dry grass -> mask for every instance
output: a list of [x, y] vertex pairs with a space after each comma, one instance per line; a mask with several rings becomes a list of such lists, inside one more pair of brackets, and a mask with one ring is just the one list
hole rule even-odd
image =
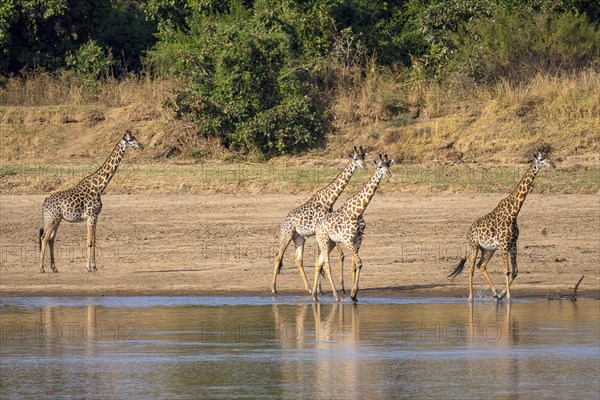
[[[443, 163], [472, 162], [508, 165], [525, 161], [524, 152], [539, 141], [547, 141], [556, 148], [555, 157], [565, 159], [576, 157], [578, 162], [598, 164], [600, 147], [600, 73], [593, 69], [561, 76], [539, 75], [528, 82], [518, 84], [502, 81], [494, 85], [480, 86], [464, 81], [433, 82], [426, 80], [423, 68], [416, 61], [412, 68], [394, 70], [377, 68], [372, 59], [365, 69], [350, 70], [334, 92], [331, 111], [339, 132], [328, 137], [328, 154], [346, 153], [348, 143], [365, 145], [373, 151], [385, 152], [406, 162], [423, 163]], [[61, 142], [77, 136], [73, 146], [96, 148], [100, 155], [104, 153], [102, 136], [128, 127], [144, 130], [149, 150], [142, 156], [154, 159], [162, 157], [225, 159], [231, 156], [215, 139], [200, 138], [194, 124], [176, 119], [170, 109], [165, 106], [181, 83], [171, 78], [128, 77], [120, 80], [112, 79], [90, 83], [67, 72], [57, 76], [42, 72], [33, 72], [20, 78], [10, 78], [0, 81], [0, 122], [3, 132], [3, 148], [0, 154], [8, 160], [35, 155], [42, 158], [69, 157], [82, 152], [70, 148], [67, 155], [60, 146]], [[35, 139], [42, 134], [52, 138], [51, 142]], [[18, 139], [27, 136], [25, 151]]]
[[436, 83], [417, 78], [423, 75], [418, 71], [389, 72], [376, 70], [368, 73], [352, 87], [340, 88], [333, 110], [338, 127], [348, 132], [337, 138], [336, 143], [340, 146], [350, 141], [365, 144], [414, 162], [448, 162], [465, 161], [510, 163], [524, 161], [524, 152], [537, 142], [546, 141], [555, 145], [557, 157], [584, 156], [597, 162], [600, 148], [600, 73], [593, 69], [560, 76], [538, 75], [528, 82], [519, 84], [502, 81], [494, 85], [478, 86], [472, 83], [456, 81]]
[[194, 124], [176, 119], [173, 111], [166, 104], [181, 83], [173, 79], [140, 77], [131, 76], [120, 80], [110, 78], [97, 82], [88, 82], [66, 72], [57, 76], [44, 72], [33, 72], [20, 77], [9, 78], [0, 83], [0, 126], [2, 130], [0, 155], [5, 163], [18, 160], [42, 163], [57, 159], [71, 160], [75, 157], [88, 157], [101, 159], [113, 144], [116, 137], [125, 129], [133, 129], [146, 145], [147, 150], [140, 157], [153, 160], [168, 158], [224, 158], [227, 153], [217, 139], [200, 137]]
[[180, 83], [175, 80], [162, 78], [152, 79], [146, 76], [141, 77], [129, 76], [123, 79], [108, 78], [101, 81], [90, 81], [79, 77], [67, 71], [57, 75], [41, 71], [32, 71], [20, 77], [14, 77], [6, 78], [4, 82], [0, 81], [0, 106], [60, 106], [64, 105], [75, 106], [91, 105], [111, 107], [122, 107], [142, 103], [151, 105], [156, 109], [162, 109], [164, 104], [169, 98], [175, 87]]

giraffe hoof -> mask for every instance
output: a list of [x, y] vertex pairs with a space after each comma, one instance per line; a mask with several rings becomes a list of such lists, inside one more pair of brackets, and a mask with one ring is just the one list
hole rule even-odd
[[42, 269], [40, 269], [40, 273], [45, 273], [45, 271], [42, 267]]
[[351, 300], [353, 303], [357, 303], [358, 301], [358, 300], [356, 296], [351, 296]]

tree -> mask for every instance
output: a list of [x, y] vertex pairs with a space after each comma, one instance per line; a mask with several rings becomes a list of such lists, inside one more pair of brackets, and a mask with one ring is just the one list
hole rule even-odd
[[52, 71], [65, 67], [67, 54], [76, 52], [81, 45], [91, 40], [96, 41], [100, 46], [110, 48], [115, 59], [124, 67], [137, 70], [141, 67], [140, 57], [143, 51], [154, 43], [155, 24], [145, 20], [145, 16], [138, 0], [121, 1], [115, 0], [5, 0], [0, 5], [0, 51], [2, 55], [0, 62], [0, 74], [17, 73], [21, 70], [39, 67]]

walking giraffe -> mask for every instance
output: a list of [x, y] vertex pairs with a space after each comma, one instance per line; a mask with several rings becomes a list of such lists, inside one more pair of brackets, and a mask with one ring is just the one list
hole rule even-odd
[[[272, 286], [272, 293], [277, 294], [276, 287], [277, 275], [281, 272], [283, 255], [289, 243], [293, 240], [295, 247], [295, 262], [305, 285], [306, 290], [311, 294], [311, 289], [303, 265], [303, 259], [304, 245], [307, 238], [314, 236], [316, 223], [327, 215], [355, 172], [359, 168], [366, 169], [365, 161], [367, 154], [360, 146], [357, 150], [355, 145], [353, 153], [349, 154], [350, 161], [347, 165], [330, 184], [316, 193], [305, 203], [289, 212], [281, 225], [278, 249], [274, 261], [274, 270]], [[338, 253], [340, 260], [340, 280], [343, 291], [343, 253], [338, 246]]]
[[312, 292], [313, 301], [318, 301], [317, 294], [317, 288], [320, 274], [323, 268], [330, 282], [336, 302], [340, 300], [331, 276], [329, 255], [334, 246], [342, 244], [352, 253], [352, 270], [353, 286], [351, 292], [351, 299], [356, 303], [362, 261], [358, 254], [362, 239], [362, 233], [365, 227], [362, 215], [373, 197], [383, 176], [391, 176], [390, 168], [394, 160], [388, 160], [387, 154], [382, 157], [380, 153], [378, 161], [372, 160], [377, 167], [373, 174], [363, 187], [360, 192], [351, 198], [337, 210], [331, 213], [317, 224], [315, 233], [319, 251], [318, 259], [315, 268], [315, 279]]
[[128, 129], [106, 161], [97, 171], [81, 180], [74, 188], [54, 193], [45, 199], [42, 208], [42, 220], [43, 226], [40, 230], [39, 240], [40, 260], [39, 268], [41, 272], [45, 272], [44, 267], [45, 249], [48, 244], [50, 251], [50, 262], [52, 271], [57, 272], [54, 256], [54, 243], [60, 222], [64, 219], [68, 222], [80, 222], [87, 219], [87, 268], [89, 272], [97, 271], [95, 259], [95, 247], [96, 239], [95, 235], [97, 220], [102, 208], [101, 195], [117, 170], [127, 148], [143, 149], [143, 147], [133, 136]]
[[[473, 276], [478, 250], [482, 253], [477, 266], [492, 290], [494, 298], [500, 300], [506, 295], [508, 301], [511, 301], [510, 286], [518, 274], [517, 259], [517, 242], [519, 234], [517, 222], [517, 217], [535, 178], [541, 168], [555, 168], [555, 164], [549, 159], [551, 148], [547, 145], [542, 145], [534, 151], [531, 165], [511, 194], [500, 202], [493, 211], [477, 220], [469, 229], [467, 237], [469, 247], [466, 254], [449, 277], [454, 278], [462, 272], [468, 257], [469, 265], [469, 302], [473, 302]], [[499, 296], [486, 270], [488, 262], [496, 250], [500, 250], [502, 258], [503, 269], [506, 281], [506, 287]], [[509, 270], [509, 256], [511, 268]]]

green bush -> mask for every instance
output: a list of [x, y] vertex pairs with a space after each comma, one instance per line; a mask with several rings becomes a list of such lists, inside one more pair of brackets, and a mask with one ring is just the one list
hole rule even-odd
[[488, 15], [496, 1], [492, 0], [434, 0], [430, 1], [418, 0], [410, 0], [405, 8], [414, 30], [420, 34], [422, 39], [426, 44], [420, 60], [425, 66], [431, 75], [447, 75], [447, 67], [455, 48], [454, 40], [456, 40], [457, 33], [472, 19]]
[[172, 105], [180, 116], [186, 116], [196, 122], [202, 135], [218, 137], [225, 146], [245, 152], [251, 152], [266, 156], [290, 153], [316, 145], [324, 138], [324, 119], [310, 65], [301, 65], [303, 44], [298, 40], [302, 35], [297, 29], [301, 24], [293, 25], [293, 18], [299, 14], [291, 2], [275, 7], [272, 1], [257, 1], [252, 11], [239, 4], [233, 4], [228, 12], [199, 15], [188, 21], [190, 32], [184, 33], [169, 29], [162, 32], [159, 43], [150, 54], [151, 61], [158, 69], [188, 78], [189, 86], [178, 93]]
[[550, 12], [540, 13], [533, 9], [522, 9], [517, 13], [505, 7], [498, 7], [490, 17], [476, 19], [466, 24], [463, 30], [453, 37], [456, 50], [454, 65], [457, 69], [479, 80], [486, 81], [495, 81], [501, 79], [507, 79], [517, 82], [529, 78], [538, 73], [558, 74], [562, 72], [583, 69], [600, 60], [600, 31], [597, 25], [590, 23], [585, 15], [568, 12], [558, 14]]
[[66, 57], [67, 66], [71, 68], [80, 77], [92, 80], [105, 77], [109, 75], [113, 64], [113, 60], [112, 55], [109, 50], [102, 47], [92, 40], [91, 40], [79, 47], [79, 49], [74, 53], [68, 53]]
[[41, 68], [51, 72], [56, 72], [66, 67], [66, 55], [75, 53], [79, 47], [92, 40], [104, 47], [112, 48], [113, 59], [117, 60], [121, 70], [138, 71], [142, 68], [140, 55], [154, 43], [155, 24], [146, 20], [142, 7], [143, 0], [96, 0], [92, 1], [76, 0], [1, 0], [0, 5], [0, 74], [16, 74], [23, 70]]

